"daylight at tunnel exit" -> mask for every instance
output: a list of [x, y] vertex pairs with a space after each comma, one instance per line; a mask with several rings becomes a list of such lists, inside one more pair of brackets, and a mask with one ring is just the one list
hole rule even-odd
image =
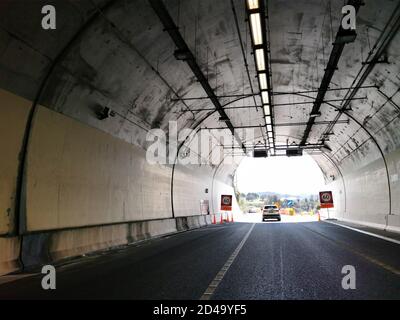
[[0, 302], [12, 300], [130, 300], [145, 319], [228, 317], [254, 319], [256, 312], [291, 302], [320, 304], [327, 300], [400, 301], [400, 1], [394, 0], [12, 0], [0, 0]]

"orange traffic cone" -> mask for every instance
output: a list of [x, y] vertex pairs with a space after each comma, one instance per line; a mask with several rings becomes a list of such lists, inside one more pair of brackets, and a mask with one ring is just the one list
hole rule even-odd
[[223, 224], [223, 213], [221, 213], [220, 216], [220, 224]]
[[216, 216], [217, 215], [213, 214], [212, 224], [216, 224]]
[[233, 213], [232, 212], [231, 219], [232, 224], [234, 221]]

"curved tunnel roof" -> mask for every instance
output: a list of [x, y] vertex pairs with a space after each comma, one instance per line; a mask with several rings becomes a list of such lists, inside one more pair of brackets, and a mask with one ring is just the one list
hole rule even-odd
[[[39, 30], [32, 26], [40, 22], [41, 15], [32, 18], [31, 12], [40, 12], [42, 1], [26, 2], [3, 1], [0, 5], [1, 25], [3, 32], [1, 61], [2, 69], [0, 81], [2, 86], [29, 99], [131, 143], [146, 147], [146, 134], [150, 129], [159, 127], [167, 129], [169, 120], [177, 120], [179, 128], [222, 127], [218, 113], [211, 111], [214, 107], [209, 99], [182, 100], [188, 98], [205, 97], [205, 92], [186, 63], [174, 57], [175, 45], [148, 1], [57, 1], [57, 30]], [[348, 90], [329, 90], [323, 99], [335, 101], [321, 105], [319, 121], [331, 122], [345, 102], [341, 100], [351, 94], [357, 84], [362, 85], [355, 93], [354, 100], [348, 100], [348, 108], [338, 119], [343, 121], [333, 126], [330, 137], [322, 135], [330, 124], [314, 125], [307, 139], [307, 143], [318, 144], [322, 141], [332, 151], [313, 155], [323, 172], [327, 181], [333, 180], [342, 172], [352, 172], [360, 162], [368, 164], [399, 148], [400, 77], [398, 20], [399, 6], [395, 1], [368, 1], [360, 8], [357, 18], [357, 39], [345, 46], [336, 70], [329, 85], [330, 89], [353, 88]], [[302, 125], [275, 126], [276, 144], [300, 143], [319, 87], [327, 64], [341, 19], [341, 2], [316, 1], [269, 1], [268, 14], [272, 82], [274, 93], [274, 124], [303, 123]], [[222, 105], [237, 107], [261, 105], [261, 99], [258, 95], [242, 98], [235, 102], [233, 96], [257, 93], [258, 87], [248, 25], [246, 21], [245, 1], [167, 1], [165, 5], [207, 79]], [[225, 110], [234, 127], [259, 126], [252, 144], [263, 141], [265, 124], [261, 108], [230, 108]], [[110, 108], [116, 116], [103, 121], [98, 119], [97, 114], [104, 107]], [[378, 59], [389, 61], [373, 61], [381, 48], [383, 53]], [[229, 170], [230, 174], [236, 169], [233, 165]]]

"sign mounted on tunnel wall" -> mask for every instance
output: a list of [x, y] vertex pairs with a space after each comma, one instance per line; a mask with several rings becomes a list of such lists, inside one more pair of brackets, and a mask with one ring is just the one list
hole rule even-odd
[[333, 200], [333, 196], [331, 191], [324, 191], [319, 193], [320, 198], [320, 202], [321, 208], [333, 208], [334, 206]]
[[232, 211], [232, 195], [221, 195], [221, 210], [224, 211]]
[[208, 215], [210, 213], [209, 210], [209, 200], [200, 200], [200, 211], [202, 215]]

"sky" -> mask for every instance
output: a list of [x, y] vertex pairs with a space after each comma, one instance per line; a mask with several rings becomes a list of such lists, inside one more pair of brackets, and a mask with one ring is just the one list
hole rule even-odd
[[284, 194], [296, 195], [309, 194], [316, 194], [324, 188], [324, 181], [322, 173], [317, 164], [310, 156], [306, 155], [300, 157], [294, 157], [246, 158], [242, 161], [236, 172], [238, 190], [243, 193], [254, 192], [274, 192]]

